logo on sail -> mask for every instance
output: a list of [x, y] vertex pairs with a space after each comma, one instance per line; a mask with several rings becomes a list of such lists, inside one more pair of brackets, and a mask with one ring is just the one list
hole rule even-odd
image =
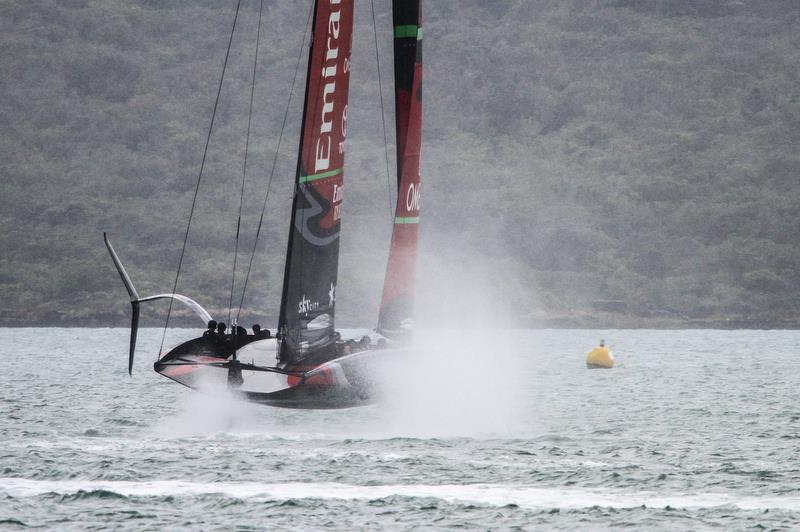
[[407, 190], [406, 199], [406, 209], [409, 211], [419, 211], [421, 198], [420, 191], [420, 184], [411, 182]]
[[[324, 85], [323, 89], [319, 136], [316, 143], [314, 169], [315, 173], [326, 170], [330, 167], [330, 161], [333, 126], [333, 120], [336, 92], [336, 78], [339, 66], [339, 49], [338, 42], [341, 24], [341, 10], [334, 11], [334, 6], [340, 4], [341, 0], [330, 0], [331, 10], [329, 15], [327, 36], [325, 52], [321, 74]], [[336, 147], [342, 154], [343, 144]]]
[[329, 306], [332, 308], [335, 302], [335, 298], [336, 286], [334, 282], [331, 282], [330, 287], [330, 289], [328, 293], [329, 299]]
[[[310, 243], [317, 246], [324, 246], [333, 242], [339, 238], [339, 224], [336, 210], [334, 210], [333, 218], [336, 223], [329, 229], [324, 228], [319, 224], [331, 207], [328, 203], [327, 208], [323, 207], [323, 200], [327, 205], [327, 201], [323, 198], [319, 198], [317, 193], [314, 187], [308, 184], [300, 184], [299, 191], [306, 205], [298, 209], [295, 219], [295, 226], [305, 240]], [[341, 190], [342, 187], [337, 187]]]
[[298, 304], [298, 310], [299, 314], [307, 314], [318, 309], [319, 307], [319, 302], [313, 302], [309, 299], [304, 294]]
[[334, 222], [340, 220], [341, 216], [341, 206], [343, 198], [343, 185], [338, 185], [334, 183], [333, 188], [333, 218]]

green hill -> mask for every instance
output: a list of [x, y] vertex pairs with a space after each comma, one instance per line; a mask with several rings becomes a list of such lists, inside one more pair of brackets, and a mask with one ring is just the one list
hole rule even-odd
[[[425, 2], [423, 197], [419, 313], [424, 322], [508, 325], [797, 327], [800, 323], [800, 79], [800, 4], [790, 0], [692, 0], [502, 1]], [[236, 2], [32, 0], [1, 3], [0, 152], [0, 324], [124, 324], [128, 313], [125, 294], [101, 241], [107, 230], [142, 293], [171, 290]], [[342, 325], [370, 325], [375, 322], [391, 223], [370, 2], [357, 0], [348, 126], [349, 130], [338, 313]], [[227, 311], [258, 2], [244, 0], [179, 288], [215, 312]], [[241, 249], [250, 251], [308, 14], [306, 3], [266, 1]], [[245, 308], [246, 319], [268, 322], [277, 315], [302, 98], [294, 96], [280, 152]], [[388, 0], [375, 0], [385, 111], [391, 124], [391, 19]], [[164, 308], [146, 310], [146, 323], [161, 323]]]

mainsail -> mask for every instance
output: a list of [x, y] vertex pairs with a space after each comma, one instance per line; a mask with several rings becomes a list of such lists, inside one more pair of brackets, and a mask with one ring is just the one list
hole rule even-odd
[[401, 340], [408, 338], [412, 324], [420, 200], [420, 165], [422, 106], [422, 37], [420, 0], [394, 0], [393, 5], [397, 156], [397, 179], [398, 190], [393, 231], [378, 324], [378, 332], [390, 338]]
[[281, 361], [290, 364], [314, 364], [335, 357], [334, 332], [334, 317], [339, 247], [340, 218], [343, 195], [344, 142], [346, 138], [349, 73], [353, 16], [353, 0], [315, 0], [314, 16], [296, 180], [279, 321], [279, 331], [282, 336], [279, 357]]

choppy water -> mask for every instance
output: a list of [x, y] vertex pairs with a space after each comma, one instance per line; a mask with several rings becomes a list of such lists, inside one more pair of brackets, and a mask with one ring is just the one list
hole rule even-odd
[[[120, 329], [0, 329], [0, 526], [10, 528], [93, 529], [414, 529], [419, 528], [532, 529], [705, 529], [796, 528], [800, 526], [800, 331], [518, 331], [498, 333], [452, 333], [431, 340], [430, 362], [405, 374], [407, 396], [388, 404], [335, 412], [286, 411], [199, 395], [156, 375], [149, 368], [160, 339], [159, 331], [144, 331], [133, 380], [126, 376], [127, 331]], [[585, 370], [584, 355], [602, 335], [618, 357], [614, 370]]]

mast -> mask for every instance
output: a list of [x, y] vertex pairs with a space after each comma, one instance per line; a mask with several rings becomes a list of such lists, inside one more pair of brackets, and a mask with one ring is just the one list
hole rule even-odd
[[421, 0], [393, 0], [395, 100], [398, 192], [392, 236], [377, 331], [392, 339], [409, 340], [413, 321], [413, 309], [420, 203], [420, 160], [422, 129], [422, 47]]
[[346, 135], [350, 57], [353, 21], [353, 0], [315, 0], [305, 100], [286, 262], [278, 330], [282, 335], [279, 356], [281, 362], [298, 365], [318, 364], [335, 356], [334, 329], [335, 294], [337, 281], [341, 206], [343, 198], [344, 147]]

